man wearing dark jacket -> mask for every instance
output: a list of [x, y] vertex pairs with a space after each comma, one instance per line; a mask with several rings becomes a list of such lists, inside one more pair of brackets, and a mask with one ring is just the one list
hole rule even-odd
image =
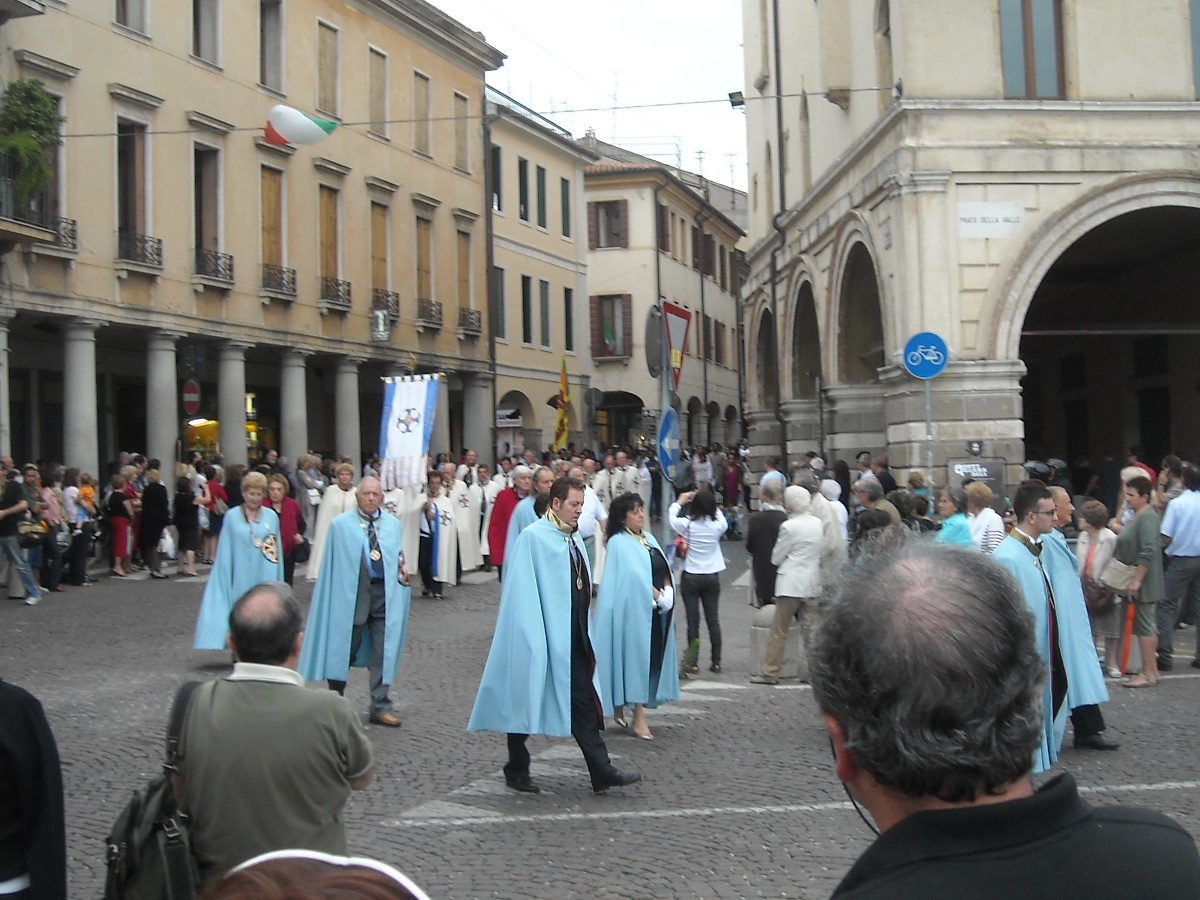
[[774, 602], [777, 567], [770, 562], [780, 527], [788, 517], [782, 505], [782, 488], [777, 480], [771, 479], [760, 484], [760, 509], [749, 516], [746, 533], [746, 547], [751, 556], [755, 595], [753, 604], [760, 608]]

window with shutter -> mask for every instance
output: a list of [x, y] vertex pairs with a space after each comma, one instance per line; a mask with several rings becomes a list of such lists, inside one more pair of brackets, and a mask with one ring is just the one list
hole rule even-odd
[[566, 286], [563, 293], [564, 325], [564, 350], [568, 352], [574, 352], [575, 348], [574, 335], [574, 293], [572, 288]]
[[502, 159], [502, 149], [498, 146], [491, 146], [491, 168], [490, 175], [492, 202], [492, 209], [496, 212], [503, 212], [503, 191], [502, 180], [503, 176]]
[[413, 99], [414, 151], [426, 155], [431, 155], [431, 87], [429, 77], [419, 72], [414, 72], [413, 83]]
[[259, 84], [280, 92], [283, 88], [282, 73], [282, 0], [260, 0], [259, 37]]
[[455, 151], [455, 167], [461, 171], [466, 172], [470, 170], [470, 143], [469, 138], [470, 132], [469, 99], [464, 95], [456, 93], [454, 97]]
[[418, 216], [416, 220], [417, 254], [416, 265], [416, 292], [418, 301], [433, 300], [432, 293], [433, 248], [432, 221]]
[[551, 320], [550, 283], [545, 280], [539, 280], [539, 307], [541, 331], [540, 335], [542, 348], [547, 348], [551, 347]]
[[591, 297], [592, 319], [592, 347], [593, 359], [629, 357], [632, 347], [632, 319], [631, 294], [615, 294], [613, 295], [599, 295]]
[[530, 217], [529, 187], [529, 165], [528, 160], [519, 157], [518, 162], [518, 213], [520, 220], [528, 222]]
[[570, 238], [572, 234], [572, 212], [571, 183], [569, 179], [565, 178], [560, 178], [561, 198], [561, 214], [562, 218], [561, 233], [564, 238]]
[[261, 175], [261, 260], [264, 265], [279, 266], [284, 265], [283, 246], [283, 219], [282, 196], [283, 171], [262, 166]]
[[532, 277], [523, 275], [521, 280], [522, 320], [522, 343], [528, 345], [533, 345], [533, 316]]
[[658, 251], [666, 253], [670, 253], [671, 247], [671, 237], [670, 233], [671, 223], [671, 218], [669, 208], [664, 204], [658, 204], [658, 210], [657, 231]]
[[548, 227], [547, 196], [547, 176], [546, 169], [541, 166], [536, 166], [536, 182], [537, 226], [544, 229]]
[[389, 254], [388, 250], [389, 210], [386, 205], [372, 202], [370, 207], [371, 217], [371, 237], [372, 289], [377, 290], [389, 290]]
[[701, 269], [701, 256], [703, 252], [703, 244], [700, 231], [698, 227], [692, 225], [691, 229], [692, 251], [692, 268], [697, 271]]
[[589, 202], [589, 245], [590, 249], [603, 248], [628, 248], [627, 201], [624, 200]]
[[334, 116], [338, 116], [339, 34], [336, 28], [324, 22], [318, 22], [318, 54], [317, 95], [316, 102], [318, 110]]
[[368, 130], [375, 135], [386, 136], [388, 132], [387, 113], [387, 56], [374, 48], [369, 48], [369, 121]]
[[494, 302], [490, 317], [495, 338], [502, 340], [506, 340], [506, 298], [505, 269], [498, 267], [493, 268], [493, 286]]
[[458, 309], [473, 309], [471, 289], [471, 239], [468, 233], [460, 231], [457, 234], [457, 265], [458, 287]]
[[339, 278], [338, 190], [322, 185], [319, 189], [319, 231], [320, 251], [319, 256], [320, 278]]

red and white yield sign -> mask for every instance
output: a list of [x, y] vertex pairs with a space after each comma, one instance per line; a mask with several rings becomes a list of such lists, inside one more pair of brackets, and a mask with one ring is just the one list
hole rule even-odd
[[664, 301], [662, 305], [664, 314], [664, 322], [675, 391], [678, 387], [692, 314], [685, 309]]
[[184, 384], [182, 391], [182, 404], [185, 415], [190, 416], [195, 416], [200, 407], [201, 397], [201, 391], [199, 382], [195, 379], [188, 379]]

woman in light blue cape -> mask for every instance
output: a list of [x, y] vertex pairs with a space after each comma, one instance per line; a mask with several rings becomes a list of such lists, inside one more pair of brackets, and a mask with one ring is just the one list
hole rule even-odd
[[266, 491], [266, 478], [259, 473], [253, 472], [246, 475], [242, 482], [243, 504], [229, 510], [224, 519], [216, 556], [204, 593], [194, 637], [194, 649], [224, 649], [229, 628], [229, 613], [234, 603], [250, 588], [262, 582], [283, 580], [283, 553], [277, 513], [261, 504]]
[[[674, 588], [667, 559], [654, 537], [644, 529], [645, 510], [638, 494], [624, 494], [613, 502], [609, 515], [604, 570], [592, 614], [593, 642], [603, 712], [624, 727], [622, 708], [631, 703], [634, 708], [632, 727], [637, 736], [647, 740], [653, 738], [645, 719], [644, 709], [675, 700], [680, 696], [674, 634], [672, 623]], [[673, 661], [664, 667], [664, 660]]]

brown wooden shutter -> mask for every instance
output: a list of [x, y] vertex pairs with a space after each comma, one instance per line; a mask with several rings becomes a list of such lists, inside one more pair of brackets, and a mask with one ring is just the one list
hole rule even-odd
[[669, 210], [667, 206], [663, 204], [658, 204], [658, 250], [665, 253], [670, 253], [670, 225]]
[[369, 130], [376, 134], [386, 134], [387, 105], [386, 100], [387, 93], [386, 58], [383, 54], [371, 48], [369, 52], [369, 89], [370, 121]]
[[432, 224], [429, 220], [418, 217], [416, 221], [417, 239], [417, 263], [416, 267], [417, 283], [417, 300], [432, 300]]
[[322, 185], [319, 189], [320, 195], [319, 224], [320, 240], [320, 277], [335, 278], [339, 277], [338, 257], [338, 190]]
[[372, 289], [387, 290], [388, 284], [388, 207], [378, 203], [371, 203], [371, 243]]
[[629, 357], [633, 357], [633, 329], [632, 298], [631, 294], [621, 294], [623, 313], [623, 340], [622, 355]]
[[692, 246], [692, 267], [696, 270], [700, 270], [700, 261], [703, 250], [703, 244], [699, 229], [695, 226], [691, 226]]
[[588, 249], [597, 249], [599, 245], [599, 215], [597, 202], [587, 202]]
[[319, 110], [337, 115], [338, 49], [338, 31], [323, 23], [319, 23], [318, 66], [318, 92], [317, 105]]
[[261, 212], [262, 220], [261, 225], [262, 263], [266, 265], [282, 266], [283, 262], [282, 231], [282, 186], [283, 172], [264, 166], [261, 171]]
[[619, 226], [616, 245], [622, 248], [629, 248], [629, 242], [628, 201], [623, 199], [617, 202], [617, 213]]
[[457, 235], [458, 294], [458, 308], [463, 309], [472, 309], [471, 298], [471, 239], [468, 233], [459, 231]]
[[599, 295], [590, 295], [589, 300], [589, 315], [592, 355], [595, 360], [605, 355], [605, 348], [603, 330], [603, 322], [602, 299]]

